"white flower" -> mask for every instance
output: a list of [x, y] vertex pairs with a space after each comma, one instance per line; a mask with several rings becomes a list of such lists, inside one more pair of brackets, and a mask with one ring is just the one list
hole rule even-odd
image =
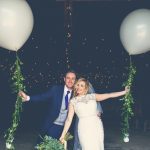
[[126, 137], [123, 139], [125, 143], [129, 142], [129, 137]]
[[12, 144], [8, 143], [6, 143], [6, 148], [9, 149], [12, 147]]
[[125, 134], [124, 137], [124, 139], [123, 139], [125, 143], [129, 142], [129, 134]]

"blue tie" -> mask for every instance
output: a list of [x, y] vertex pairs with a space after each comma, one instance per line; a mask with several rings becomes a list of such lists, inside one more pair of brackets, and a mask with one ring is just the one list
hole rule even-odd
[[70, 92], [71, 91], [67, 91], [67, 93], [65, 97], [65, 105], [66, 107], [64, 108], [68, 109], [68, 95]]

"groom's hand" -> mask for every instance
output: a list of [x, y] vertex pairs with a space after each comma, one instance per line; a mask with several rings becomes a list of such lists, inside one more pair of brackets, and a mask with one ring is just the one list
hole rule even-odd
[[22, 101], [28, 101], [28, 95], [22, 91], [21, 90], [18, 94], [22, 99]]
[[101, 117], [102, 112], [101, 114], [101, 112], [97, 112], [97, 115], [100, 119]]

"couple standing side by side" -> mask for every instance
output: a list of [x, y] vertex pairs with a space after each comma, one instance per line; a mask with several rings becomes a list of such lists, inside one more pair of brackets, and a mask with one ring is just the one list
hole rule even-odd
[[[76, 75], [77, 76], [75, 72], [71, 70], [70, 70], [65, 74], [64, 79], [64, 85], [56, 85], [51, 88], [45, 93], [33, 96], [29, 96], [25, 93], [22, 91], [19, 92], [19, 96], [21, 96], [24, 103], [25, 102], [31, 102], [48, 101], [49, 103], [48, 107], [48, 111], [45, 122], [43, 124], [41, 128], [40, 135], [38, 138], [37, 143], [38, 145], [41, 141], [42, 143], [42, 138], [46, 135], [53, 137], [51, 138], [59, 139], [60, 136], [63, 130], [65, 121], [67, 117], [68, 110], [68, 106], [69, 102], [73, 95], [73, 87], [75, 83], [76, 79]], [[74, 150], [79, 150], [80, 148], [80, 146], [78, 140], [78, 134], [76, 128], [75, 130]], [[77, 127], [78, 121], [78, 119], [77, 118], [75, 128]], [[93, 92], [92, 85], [91, 88], [89, 91], [89, 92]], [[101, 107], [99, 103], [99, 108], [101, 113]]]
[[[128, 91], [127, 88], [124, 91], [111, 93], [107, 94], [86, 94], [89, 89], [89, 85], [88, 81], [86, 85], [86, 80], [79, 79], [75, 85], [76, 77], [76, 73], [73, 71], [68, 71], [65, 76], [64, 79], [65, 85], [59, 86], [54, 86], [49, 90], [46, 93], [33, 96], [29, 96], [23, 92], [19, 92], [19, 94], [22, 98], [23, 101], [28, 102], [48, 101], [51, 103], [47, 106], [49, 107], [46, 120], [45, 121], [41, 129], [40, 135], [43, 137], [46, 135], [50, 136], [53, 138], [59, 139], [59, 137], [62, 144], [64, 141], [64, 137], [68, 131], [70, 127], [74, 113], [74, 111], [77, 115], [79, 119], [78, 128], [78, 133], [81, 146], [82, 150], [90, 150], [94, 148], [94, 150], [103, 150], [104, 144], [103, 126], [100, 118], [98, 117], [97, 112], [97, 105], [96, 100], [100, 101], [103, 100], [124, 95]], [[38, 143], [37, 144], [43, 140], [39, 137]], [[75, 83], [74, 94], [73, 93], [73, 87]], [[72, 97], [73, 97], [71, 101], [72, 102], [67, 101]], [[69, 113], [68, 110], [68, 103], [69, 105]], [[73, 150], [77, 150], [79, 149], [75, 149]], [[67, 116], [68, 113], [68, 118]]]

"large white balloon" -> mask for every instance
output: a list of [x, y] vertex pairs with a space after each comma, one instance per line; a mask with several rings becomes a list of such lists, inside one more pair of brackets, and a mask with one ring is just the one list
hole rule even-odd
[[136, 10], [127, 15], [125, 19], [123, 21], [121, 25], [120, 31], [120, 35], [121, 41], [124, 47], [128, 52], [130, 55], [134, 55], [144, 53], [150, 50], [150, 10], [146, 9], [139, 9], [137, 10]]
[[25, 1], [27, 0], [0, 0], [0, 46], [7, 49], [15, 51], [19, 50], [24, 44], [30, 35], [32, 31], [33, 27], [33, 16], [32, 11], [27, 2]]

